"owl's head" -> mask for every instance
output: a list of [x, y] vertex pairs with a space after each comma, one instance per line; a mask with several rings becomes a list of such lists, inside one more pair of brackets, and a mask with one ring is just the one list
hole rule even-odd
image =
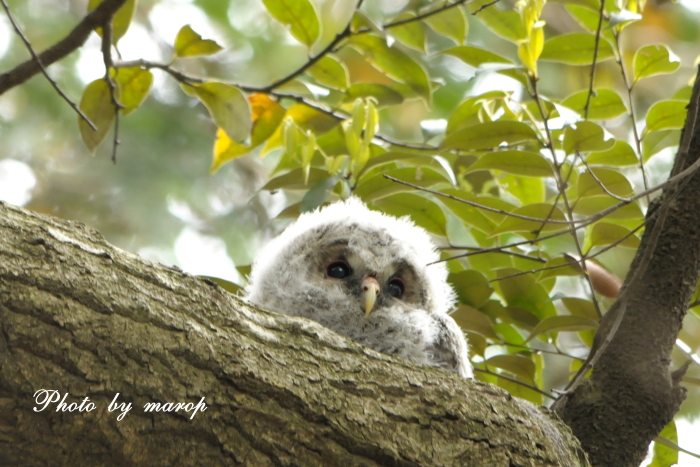
[[455, 293], [447, 281], [447, 271], [444, 263], [428, 264], [440, 258], [426, 230], [416, 226], [407, 217], [397, 218], [370, 210], [358, 199], [354, 197], [302, 215], [268, 245], [258, 256], [253, 265], [246, 293], [250, 301], [283, 313], [308, 317], [324, 323], [329, 320], [328, 313], [353, 315], [355, 319], [401, 303], [432, 313], [447, 313], [454, 304]]

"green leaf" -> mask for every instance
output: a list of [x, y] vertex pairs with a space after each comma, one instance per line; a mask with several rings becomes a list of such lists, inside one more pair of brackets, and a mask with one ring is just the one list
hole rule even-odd
[[479, 170], [487, 170], [494, 169], [517, 175], [536, 177], [551, 177], [554, 175], [550, 162], [538, 153], [523, 151], [509, 150], [511, 151], [499, 151], [491, 153], [486, 153], [467, 169], [468, 172]]
[[312, 167], [308, 174], [308, 179], [306, 179], [306, 172], [303, 168], [299, 167], [290, 171], [283, 175], [274, 178], [261, 188], [261, 190], [275, 190], [279, 189], [298, 190], [305, 190], [309, 189], [318, 183], [327, 179], [329, 174], [326, 171]]
[[233, 86], [218, 82], [207, 82], [196, 86], [181, 84], [184, 91], [199, 98], [202, 103], [207, 107], [211, 117], [218, 127], [225, 131], [230, 139], [237, 142], [243, 141], [250, 135], [252, 127], [252, 118], [249, 103], [241, 91]]
[[[116, 12], [112, 19], [112, 44], [116, 45], [120, 38], [124, 36], [128, 29], [132, 20], [135, 10], [136, 0], [127, 0]], [[92, 11], [105, 0], [90, 0], [88, 3], [88, 12]], [[102, 30], [101, 26], [94, 29], [98, 35], [102, 38]]]
[[399, 161], [415, 159], [432, 160], [431, 156], [423, 156], [411, 153], [404, 153], [391, 151], [370, 158], [360, 174], [358, 175], [357, 180], [362, 180], [363, 176], [373, 169], [385, 165], [392, 164]]
[[429, 232], [442, 236], [446, 236], [446, 218], [440, 207], [436, 203], [418, 195], [407, 193], [399, 193], [373, 202], [372, 204], [386, 213], [397, 217], [408, 216], [419, 226], [424, 228]]
[[487, 122], [477, 125], [456, 131], [446, 137], [441, 146], [441, 149], [480, 150], [488, 149], [497, 147], [503, 143], [511, 145], [531, 141], [538, 141], [537, 135], [531, 127], [524, 123], [516, 121], [497, 121], [493, 122]]
[[107, 134], [115, 117], [115, 108], [111, 96], [109, 87], [104, 79], [100, 78], [88, 84], [82, 96], [79, 108], [92, 123], [96, 126], [97, 130], [94, 130], [78, 115], [78, 123], [83, 142], [92, 153]]
[[587, 318], [597, 322], [599, 318], [594, 304], [589, 300], [582, 299], [580, 298], [566, 297], [561, 299], [563, 304], [572, 315]]
[[512, 61], [505, 58], [490, 51], [472, 46], [457, 46], [446, 50], [442, 53], [456, 57], [465, 63], [477, 69], [481, 64], [486, 63], [513, 64]]
[[[604, 120], [616, 117], [627, 112], [627, 109], [621, 97], [614, 91], [607, 89], [596, 89], [590, 101], [589, 106], [588, 118], [592, 120]], [[585, 115], [585, 106], [589, 92], [586, 90], [575, 93], [566, 99], [560, 104], [577, 112], [581, 115]]]
[[370, 202], [398, 193], [410, 191], [414, 191], [415, 189], [388, 179], [383, 176], [388, 175], [400, 180], [405, 181], [423, 187], [427, 188], [439, 183], [449, 182], [451, 181], [442, 174], [429, 168], [421, 167], [405, 167], [380, 173], [362, 180], [355, 189], [354, 194], [362, 199], [366, 202]]
[[294, 38], [308, 47], [312, 46], [318, 38], [320, 33], [320, 24], [318, 16], [312, 3], [308, 0], [262, 0], [269, 13], [278, 21], [287, 27]]
[[[494, 216], [500, 216], [495, 221], [479, 208], [462, 202], [445, 198], [441, 198], [441, 202], [453, 213], [459, 217], [466, 225], [470, 225], [484, 233], [490, 233], [503, 218], [505, 215], [488, 213]], [[513, 209], [513, 206], [498, 198], [486, 197], [478, 197], [470, 193], [457, 190], [440, 190], [444, 193], [496, 209], [501, 209], [507, 212]]]
[[499, 176], [498, 185], [505, 191], [513, 195], [520, 201], [522, 205], [541, 203], [545, 201], [545, 181], [540, 177], [519, 176], [510, 174], [504, 174]]
[[[679, 451], [671, 447], [669, 447], [658, 441], [658, 437], [654, 443], [653, 452], [654, 453], [652, 461], [647, 467], [670, 467], [678, 463]], [[663, 437], [677, 445], [678, 441], [678, 436], [675, 421], [672, 420], [659, 434], [659, 437]]]
[[264, 142], [273, 135], [281, 123], [286, 111], [277, 101], [273, 100], [265, 94], [259, 93], [249, 95], [248, 99], [251, 110], [253, 124], [251, 134], [251, 140], [249, 145], [242, 144], [231, 140], [222, 129], [217, 130], [217, 138], [214, 147], [214, 156], [212, 166], [210, 170], [212, 174], [217, 171], [223, 164], [247, 153]]
[[344, 64], [336, 58], [330, 55], [326, 55], [321, 58], [308, 69], [307, 73], [315, 79], [318, 83], [329, 87], [335, 89], [343, 90], [347, 89], [349, 81], [348, 76], [348, 71]]
[[686, 119], [688, 102], [682, 101], [670, 101], [664, 101], [656, 102], [649, 110], [646, 117], [646, 127], [645, 132], [673, 129], [682, 129]]
[[479, 272], [474, 270], [465, 270], [459, 272], [450, 274], [448, 280], [454, 287], [460, 303], [478, 308], [485, 304], [492, 295], [493, 290], [489, 285], [487, 278]]
[[119, 101], [124, 107], [119, 111], [125, 116], [137, 109], [143, 102], [149, 94], [153, 81], [153, 74], [148, 70], [137, 67], [121, 68], [114, 70], [113, 76], [119, 88], [119, 93], [120, 97]]
[[[595, 36], [591, 34], [581, 33], [574, 33], [554, 37], [545, 42], [544, 48], [540, 57], [541, 60], [558, 62], [573, 65], [590, 65], [593, 61], [595, 46]], [[602, 37], [600, 39], [597, 57], [597, 62], [601, 62], [614, 57], [612, 46]]]
[[462, 329], [475, 332], [484, 337], [498, 341], [501, 340], [494, 329], [492, 320], [482, 312], [470, 306], [464, 305], [460, 305], [451, 315], [452, 317]]
[[370, 34], [363, 34], [352, 37], [349, 44], [364, 55], [367, 60], [389, 77], [407, 85], [428, 104], [431, 99], [431, 89], [427, 73], [419, 64], [406, 54], [396, 48], [388, 47], [384, 39]]
[[586, 162], [590, 165], [624, 166], [637, 164], [638, 160], [635, 152], [628, 142], [616, 140], [614, 146], [607, 150], [599, 152], [591, 152], [586, 158]]
[[[539, 283], [535, 279], [532, 274], [526, 274], [499, 280], [494, 283], [496, 288], [509, 306], [522, 308], [531, 312], [540, 319], [556, 315], [556, 311], [545, 288]], [[497, 277], [505, 277], [520, 272], [518, 269], [510, 268], [496, 269]]]
[[598, 322], [588, 318], [577, 316], [552, 316], [544, 319], [539, 323], [531, 333], [526, 342], [528, 342], [542, 334], [554, 332], [576, 332], [586, 330], [593, 330], [598, 328]]
[[540, 272], [538, 278], [538, 282], [548, 278], [560, 276], [580, 276], [581, 274], [580, 270], [576, 268], [576, 266], [571, 264], [571, 261], [565, 257], [561, 256], [548, 260], [542, 268], [551, 268], [549, 269], [545, 269]]
[[552, 209], [552, 205], [545, 203], [537, 203], [518, 208], [512, 211], [512, 214], [538, 219], [542, 219], [541, 221], [529, 220], [511, 216], [507, 216], [499, 226], [491, 232], [491, 236], [497, 235], [510, 232], [526, 232], [530, 233], [538, 231], [543, 231], [560, 230], [567, 227], [567, 224], [558, 223], [542, 222], [546, 219], [560, 221], [565, 221], [566, 219], [562, 211], [557, 206]]
[[[594, 215], [621, 202], [606, 195], [604, 196], [594, 196], [580, 199], [574, 207], [573, 212], [586, 217]], [[627, 220], [625, 219], [642, 220], [644, 217], [641, 210], [636, 202], [624, 205], [606, 216], [606, 218], [610, 219]]]
[[[388, 30], [389, 34], [393, 35], [397, 40], [408, 47], [412, 48], [421, 52], [425, 53], [425, 27], [421, 21], [412, 21], [400, 26], [393, 27]], [[412, 19], [416, 17], [415, 13], [407, 12], [406, 13], [399, 15], [393, 22]]]
[[403, 95], [390, 87], [381, 84], [371, 83], [357, 83], [349, 87], [346, 92], [344, 102], [353, 102], [358, 98], [372, 97], [376, 99], [379, 106], [387, 106], [399, 104], [404, 101]]
[[306, 131], [311, 131], [318, 135], [325, 133], [338, 125], [340, 120], [319, 110], [304, 104], [297, 104], [287, 109], [287, 116], [291, 117], [299, 127]]
[[577, 151], [584, 153], [592, 151], [602, 151], [610, 149], [614, 146], [615, 140], [611, 138], [606, 140], [606, 133], [602, 127], [592, 122], [584, 121], [576, 123], [575, 127], [571, 126], [567, 127], [564, 132], [564, 139], [563, 148], [567, 154], [571, 154]]
[[522, 355], [514, 354], [508, 355], [497, 355], [488, 359], [484, 363], [485, 365], [500, 368], [514, 374], [526, 379], [533, 380], [535, 375], [535, 364], [531, 359]]
[[600, 8], [600, 0], [549, 0], [549, 3], [552, 3], [568, 5], [577, 5], [585, 7], [593, 11], [598, 12]]
[[[605, 190], [601, 187], [600, 183], [610, 192], [620, 197], [627, 197], [633, 194], [633, 189], [626, 177], [617, 171], [603, 168], [594, 168], [579, 175], [577, 190], [580, 198], [591, 196], [604, 195], [606, 194]], [[591, 173], [592, 170], [594, 177]]]
[[[623, 226], [604, 222], [597, 222], [592, 228], [589, 236], [586, 245], [590, 247], [595, 246], [604, 246], [617, 243], [617, 245], [623, 247], [637, 249], [641, 241], [634, 235], [630, 235], [631, 231]], [[625, 240], [618, 243], [623, 237]]]
[[680, 139], [680, 130], [663, 130], [659, 131], [651, 131], [645, 134], [644, 134], [642, 142], [642, 152], [644, 161], [648, 160], [653, 156], [662, 150], [669, 147], [678, 146]]
[[[527, 34], [519, 13], [514, 10], [503, 11], [493, 7], [493, 5], [486, 6], [486, 4], [491, 3], [493, 0], [474, 0], [468, 3], [468, 7], [472, 14], [476, 14], [481, 22], [497, 35], [512, 42], [517, 43], [527, 38]], [[479, 13], [475, 13], [478, 9]]]
[[425, 20], [428, 25], [437, 33], [446, 37], [458, 44], [462, 44], [466, 41], [469, 24], [462, 8], [457, 7], [447, 9], [443, 12], [432, 15]]
[[184, 25], [179, 31], [176, 37], [174, 47], [176, 57], [186, 57], [206, 55], [211, 55], [224, 49], [214, 41], [209, 39], [205, 40], [188, 25]]
[[662, 74], [674, 73], [680, 66], [680, 59], [676, 56], [664, 45], [657, 44], [643, 47], [636, 52], [634, 58], [634, 80], [635, 82], [642, 78]]
[[476, 125], [481, 123], [480, 114], [484, 108], [493, 106], [496, 102], [501, 101], [509, 97], [509, 93], [502, 91], [490, 91], [480, 95], [469, 98], [462, 102], [449, 118], [446, 133], [448, 135], [459, 129]]
[[317, 182], [303, 197], [300, 204], [300, 210], [302, 213], [312, 211], [322, 205], [328, 198], [335, 187], [338, 183], [340, 177], [334, 176]]

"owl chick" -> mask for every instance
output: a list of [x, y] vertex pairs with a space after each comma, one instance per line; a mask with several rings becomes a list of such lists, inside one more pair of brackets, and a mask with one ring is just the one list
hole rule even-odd
[[439, 258], [429, 235], [406, 218], [395, 218], [369, 209], [356, 197], [312, 212], [303, 214], [264, 249], [254, 261], [246, 294], [249, 301], [278, 312], [312, 319], [340, 334], [380, 352], [443, 368], [466, 378], [472, 378], [472, 368], [468, 359], [468, 347], [463, 332], [448, 313], [455, 301], [454, 291], [446, 281], [447, 271], [443, 263], [427, 265]]

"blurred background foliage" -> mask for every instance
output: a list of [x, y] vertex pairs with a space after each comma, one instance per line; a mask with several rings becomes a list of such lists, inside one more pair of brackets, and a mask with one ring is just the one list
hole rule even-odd
[[[263, 145], [225, 164], [212, 158], [217, 129], [206, 108], [163, 71], [155, 68], [153, 89], [139, 109], [120, 120], [120, 141], [116, 164], [112, 163], [111, 133], [93, 156], [82, 142], [75, 115], [40, 74], [0, 96], [0, 198], [36, 211], [83, 222], [101, 231], [111, 243], [161, 263], [243, 284], [245, 271], [258, 249], [300, 210], [300, 202], [313, 185], [267, 184], [299, 163], [285, 159], [284, 144], [263, 154]], [[597, 318], [579, 275], [526, 275], [504, 281], [486, 282], [509, 273], [543, 266], [522, 256], [536, 256], [533, 246], [519, 250], [521, 257], [492, 253], [449, 262], [463, 307], [456, 316], [469, 335], [476, 367], [492, 371], [476, 375], [537, 403], [550, 403], [543, 395], [513, 381], [538, 387], [545, 392], [564, 386], [581, 357], [585, 357], [593, 331], [576, 321], [551, 328], [579, 332], [534, 332], [544, 316]], [[225, 49], [215, 55], [178, 59], [174, 66], [186, 73], [260, 89], [294, 72], [344, 30], [355, 9], [355, 2], [340, 0], [312, 0], [320, 23], [319, 36], [308, 49], [268, 12], [260, 0], [138, 0], [132, 24], [118, 45], [120, 59], [169, 63], [178, 32], [187, 24], [204, 38], [216, 41]], [[341, 47], [335, 55], [347, 69], [350, 84], [371, 83], [394, 86], [379, 97], [379, 134], [409, 145], [439, 144], [457, 107], [467, 98], [495, 91], [493, 101], [532, 102], [524, 82], [483, 67], [471, 66], [456, 53], [440, 53], [462, 43], [489, 51], [518, 64], [524, 59], [516, 44], [492, 25], [485, 25], [472, 6], [458, 6], [453, 13], [464, 17], [466, 41], [424, 26], [422, 42], [416, 30], [388, 31], [389, 43], [428, 69], [433, 92], [430, 106], [367, 61], [373, 46]], [[638, 80], [630, 94], [615, 59], [597, 64], [595, 87], [614, 90], [622, 101], [621, 112], [601, 119], [608, 134], [635, 147], [632, 123], [627, 113], [631, 97], [636, 119], [640, 123], [656, 101], [686, 98], [700, 51], [700, 1], [608, 0], [610, 11], [639, 12], [615, 40], [608, 22], [602, 33], [619, 51], [628, 74], [633, 69], [635, 52], [644, 46], [665, 44], [672, 53], [673, 72]], [[375, 172], [388, 171], [439, 189], [456, 189], [490, 197], [494, 207], [507, 210], [545, 200], [552, 202], [557, 189], [553, 182], [505, 171], [469, 169], [478, 157], [490, 169], [483, 155], [457, 151], [443, 153], [456, 178], [455, 186], [445, 182], [449, 170], [433, 157], [428, 164], [396, 162]], [[87, 12], [87, 0], [5, 0], [36, 50], [42, 51], [66, 35]], [[105, 75], [99, 37], [93, 34], [85, 46], [47, 70], [76, 103], [88, 83]], [[541, 60], [537, 62], [538, 92], [548, 101], [576, 106], [571, 95], [589, 89], [590, 67]], [[572, 33], [588, 33], [597, 22], [596, 0], [549, 0], [540, 17], [545, 39]], [[690, 392], [678, 419], [694, 421], [700, 412], [700, 319], [696, 308], [687, 316], [674, 363], [677, 367], [691, 355], [696, 359], [686, 378]], [[448, 212], [436, 226], [443, 248], [458, 238], [468, 245], [487, 247], [529, 237], [528, 229], [502, 223], [497, 241]], [[667, 179], [680, 133], [672, 124], [654, 134], [658, 150], [644, 149], [649, 187]], [[386, 24], [447, 3], [412, 0], [365, 1], [361, 9], [368, 24]], [[322, 80], [306, 74], [302, 91], [298, 80], [283, 90], [338, 105], [345, 98], [347, 115], [352, 113], [354, 95], [323, 86]], [[6, 16], [0, 16], [0, 72], [6, 72], [29, 57]], [[643, 191], [645, 184], [635, 160], [597, 173], [611, 184], [618, 180], [621, 197]], [[611, 272], [623, 279], [635, 250], [637, 236], [595, 258]], [[358, 186], [358, 194], [385, 212], [403, 214], [401, 206], [376, 194], [392, 183]], [[549, 259], [577, 250], [569, 236], [542, 243], [540, 256]], [[648, 201], [641, 199], [638, 213], [608, 223], [605, 231], [638, 226]], [[504, 16], [523, 5], [510, 0], [487, 7]], [[679, 438], [700, 436], [700, 430], [684, 422]], [[493, 104], [493, 120], [519, 106]], [[430, 197], [407, 194], [393, 200], [419, 204]], [[605, 160], [588, 155], [590, 165], [606, 165]], [[586, 168], [578, 165], [578, 194]], [[339, 185], [329, 199], [349, 193]], [[485, 220], [498, 225], [503, 220], [495, 214]], [[399, 145], [391, 150], [423, 154]], [[603, 311], [613, 301], [600, 295]], [[564, 118], [559, 105], [550, 116]], [[289, 109], [295, 102], [284, 98], [281, 103]], [[544, 218], [539, 211], [522, 213]]]

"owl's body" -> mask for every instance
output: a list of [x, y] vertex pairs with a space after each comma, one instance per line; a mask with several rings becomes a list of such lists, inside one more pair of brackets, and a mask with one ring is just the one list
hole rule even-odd
[[254, 263], [246, 292], [248, 301], [282, 313], [308, 318], [375, 350], [425, 364], [441, 367], [470, 378], [472, 373], [467, 354], [467, 344], [461, 329], [447, 313], [454, 303], [454, 292], [446, 281], [447, 271], [442, 263], [425, 266], [439, 258], [428, 234], [405, 218], [399, 219], [369, 210], [357, 198], [350, 199], [304, 215], [271, 242]]

